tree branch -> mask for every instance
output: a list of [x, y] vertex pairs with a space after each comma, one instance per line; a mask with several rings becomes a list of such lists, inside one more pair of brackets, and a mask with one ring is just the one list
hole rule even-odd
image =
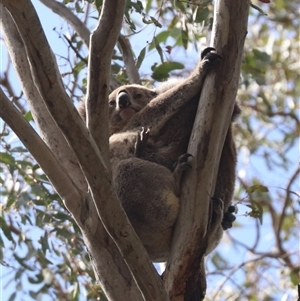
[[133, 54], [129, 40], [127, 38], [120, 34], [118, 40], [118, 45], [123, 57], [123, 60], [126, 68], [126, 72], [128, 77], [131, 84], [140, 84], [140, 76], [136, 67], [135, 62], [133, 56]]
[[64, 202], [69, 211], [74, 213], [72, 214], [78, 218], [81, 210], [81, 201], [82, 195], [78, 189], [62, 168], [61, 164], [56, 159], [50, 150], [30, 125], [3, 92], [0, 87], [0, 104], [1, 108], [0, 113], [1, 118], [7, 123], [32, 155], [46, 174], [53, 185]]
[[209, 215], [209, 205], [215, 189], [215, 183], [218, 170], [218, 165], [224, 142], [231, 120], [238, 85], [243, 47], [246, 34], [249, 5], [249, 1], [230, 1], [218, 0], [215, 4], [215, 9], [212, 46], [216, 48], [218, 53], [222, 55], [223, 59], [216, 72], [212, 72], [207, 77], [202, 92], [199, 106], [188, 150], [195, 158], [195, 166], [186, 178], [183, 184], [181, 194], [181, 206], [173, 241], [171, 256], [166, 269], [165, 280], [165, 285], [171, 300], [183, 300], [186, 283], [189, 278], [190, 269], [194, 266], [200, 265], [205, 251], [203, 244], [206, 235]]
[[[57, 14], [69, 23], [75, 30], [79, 36], [83, 41], [87, 48], [89, 48], [90, 42], [90, 31], [82, 21], [75, 15], [70, 10], [70, 9], [63, 4], [53, 0], [40, 0], [43, 4], [49, 8], [55, 13]], [[115, 78], [111, 76], [110, 79], [110, 86], [112, 89], [116, 89], [119, 85]]]
[[[30, 1], [1, 0], [11, 13], [23, 39], [35, 84], [48, 109], [75, 152], [90, 189], [98, 214], [106, 229], [113, 238], [125, 260], [145, 300], [169, 300], [160, 278], [149, 259], [145, 250], [129, 222], [123, 209], [113, 190], [109, 173], [103, 159], [95, 142], [81, 120], [78, 113], [63, 89], [62, 82], [58, 80], [58, 70], [47, 42], [35, 11]], [[92, 36], [92, 48], [93, 58], [90, 58], [90, 67], [94, 66], [90, 72], [90, 78], [96, 79], [90, 87], [89, 103], [93, 113], [99, 113], [98, 104], [103, 110], [107, 103], [107, 78], [109, 74], [111, 53], [114, 46], [112, 39], [107, 39], [107, 46], [101, 48], [98, 43], [93, 48], [94, 40], [106, 41], [106, 39], [99, 39], [98, 33], [103, 38], [109, 33], [117, 38], [117, 25], [119, 21], [119, 30], [122, 22], [118, 19], [115, 24], [112, 31], [105, 25], [103, 29], [97, 29]], [[111, 25], [111, 20], [115, 20], [124, 9], [125, 2], [120, 0], [105, 1], [99, 24], [106, 22]], [[97, 142], [104, 141], [107, 146], [101, 145], [104, 150], [106, 162], [108, 162], [108, 125], [104, 121], [108, 119], [108, 114], [101, 119], [103, 123], [98, 131], [103, 135]], [[94, 117], [93, 116], [89, 125], [96, 130]], [[102, 116], [103, 112], [101, 112], [95, 116]], [[83, 229], [83, 231], [90, 232], [90, 229]], [[100, 75], [100, 70], [105, 73]], [[95, 224], [99, 220], [93, 220]], [[101, 52], [96, 52], [100, 48]], [[107, 136], [107, 141], [103, 138]], [[103, 12], [111, 14], [107, 15]]]
[[70, 9], [63, 4], [59, 2], [52, 0], [40, 0], [41, 4], [42, 3], [49, 8], [55, 13], [64, 19], [70, 24], [71, 24], [74, 29], [83, 41], [87, 48], [89, 48], [90, 38], [90, 31], [82, 21], [75, 15], [70, 10]]
[[[75, 15], [63, 4], [53, 0], [40, 0], [42, 3], [64, 19], [70, 24], [71, 24], [74, 29], [78, 34], [83, 41], [85, 45], [89, 48], [90, 42], [90, 31], [82, 21]], [[140, 83], [140, 77], [137, 69], [135, 63], [130, 45], [128, 41], [124, 36], [120, 35], [118, 39], [119, 44], [122, 54], [126, 70], [127, 75], [131, 83]], [[114, 89], [118, 87], [119, 85], [115, 79], [112, 75], [110, 78], [110, 86]]]
[[108, 110], [109, 80], [111, 68], [111, 60], [114, 47], [119, 34], [123, 18], [125, 5], [124, 6], [124, 1], [116, 0], [110, 2], [104, 1], [100, 17], [97, 25], [91, 36], [91, 43], [89, 59], [89, 69], [87, 87], [87, 97], [86, 101], [87, 115], [86, 123], [96, 143], [100, 149], [107, 167], [109, 167], [109, 142], [108, 119]]

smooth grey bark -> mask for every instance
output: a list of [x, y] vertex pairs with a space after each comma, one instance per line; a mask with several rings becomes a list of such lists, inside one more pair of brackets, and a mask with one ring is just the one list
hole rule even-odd
[[199, 266], [201, 272], [201, 290], [205, 296], [206, 285], [203, 261], [207, 239], [207, 229], [209, 222], [209, 207], [214, 191], [219, 162], [226, 134], [230, 124], [238, 86], [244, 43], [247, 32], [247, 24], [250, 2], [237, 0], [219, 0], [215, 2], [214, 13], [214, 21], [211, 45], [223, 58], [216, 70], [207, 76], [203, 87], [196, 118], [190, 140], [188, 152], [194, 156], [194, 165], [183, 181], [181, 193], [181, 204], [179, 216], [176, 226], [171, 253], [164, 276], [165, 286], [172, 301], [191, 300], [185, 295], [187, 286], [195, 275], [190, 275], [193, 266]]

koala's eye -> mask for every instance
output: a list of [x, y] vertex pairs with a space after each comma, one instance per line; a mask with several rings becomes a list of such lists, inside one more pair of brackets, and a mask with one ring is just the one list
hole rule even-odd
[[110, 100], [109, 103], [110, 108], [111, 107], [116, 106], [116, 101], [114, 100]]
[[135, 98], [138, 99], [142, 98], [143, 95], [141, 93], [137, 93], [136, 95], [135, 93]]

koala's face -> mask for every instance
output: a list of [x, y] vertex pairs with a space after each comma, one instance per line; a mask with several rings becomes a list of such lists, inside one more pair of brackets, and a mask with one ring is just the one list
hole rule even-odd
[[109, 96], [109, 114], [110, 136], [114, 133], [119, 132], [125, 127], [135, 114], [144, 108], [151, 100], [158, 94], [152, 90], [139, 85], [126, 85], [120, 87], [112, 92]]

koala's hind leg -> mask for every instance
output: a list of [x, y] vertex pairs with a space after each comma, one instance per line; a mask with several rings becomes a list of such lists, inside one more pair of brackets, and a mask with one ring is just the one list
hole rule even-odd
[[223, 201], [219, 198], [215, 197], [212, 198], [213, 204], [213, 208], [212, 217], [209, 230], [208, 233], [209, 236], [207, 249], [206, 254], [208, 254], [216, 248], [219, 243], [221, 239], [223, 234], [223, 230], [227, 230], [227, 229], [232, 227], [232, 223], [236, 218], [234, 214], [236, 208], [232, 205], [229, 206], [226, 212], [224, 212], [224, 205]]
[[231, 228], [233, 223], [236, 219], [235, 214], [234, 216], [235, 210], [235, 206], [231, 205], [230, 205], [227, 210], [224, 214], [223, 219], [221, 225], [222, 223], [223, 230], [227, 230], [227, 229]]

